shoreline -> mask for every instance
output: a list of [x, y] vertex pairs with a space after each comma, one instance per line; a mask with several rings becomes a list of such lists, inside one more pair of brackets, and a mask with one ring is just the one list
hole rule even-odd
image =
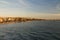
[[[21, 21], [17, 22], [0, 22], [0, 24], [9, 24], [16, 23], [27, 22], [32, 22], [30, 21]], [[60, 21], [60, 20], [39, 20], [42, 21]], [[40, 21], [38, 20], [32, 20], [35, 21]]]

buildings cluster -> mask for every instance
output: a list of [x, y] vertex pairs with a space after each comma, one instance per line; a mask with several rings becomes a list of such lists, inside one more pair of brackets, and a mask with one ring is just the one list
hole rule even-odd
[[0, 17], [0, 23], [4, 23], [8, 22], [6, 23], [11, 22], [24, 22], [29, 21], [40, 20], [38, 21], [43, 20], [45, 19], [41, 19], [29, 18], [17, 17]]
[[24, 18], [16, 17], [0, 17], [0, 23], [7, 22], [20, 22], [31, 21], [33, 19], [28, 18]]

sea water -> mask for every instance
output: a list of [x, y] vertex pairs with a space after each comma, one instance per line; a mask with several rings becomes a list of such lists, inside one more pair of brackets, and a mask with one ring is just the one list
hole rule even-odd
[[12, 23], [8, 24], [0, 24], [0, 40], [60, 40], [60, 21], [32, 21], [30, 22], [26, 22], [14, 23], [10, 24]]

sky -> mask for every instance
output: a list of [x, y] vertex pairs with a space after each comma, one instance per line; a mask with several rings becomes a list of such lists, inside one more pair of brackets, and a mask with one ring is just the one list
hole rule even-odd
[[11, 17], [9, 16], [14, 17], [28, 17], [35, 18], [39, 18], [52, 19], [60, 19], [60, 0], [0, 0], [0, 16], [5, 17]]

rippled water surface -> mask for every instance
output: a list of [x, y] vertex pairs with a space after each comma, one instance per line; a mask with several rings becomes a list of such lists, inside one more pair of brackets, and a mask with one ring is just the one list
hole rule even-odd
[[0, 24], [0, 40], [60, 40], [60, 21], [33, 21], [29, 22], [23, 22], [19, 23], [5, 24]]

